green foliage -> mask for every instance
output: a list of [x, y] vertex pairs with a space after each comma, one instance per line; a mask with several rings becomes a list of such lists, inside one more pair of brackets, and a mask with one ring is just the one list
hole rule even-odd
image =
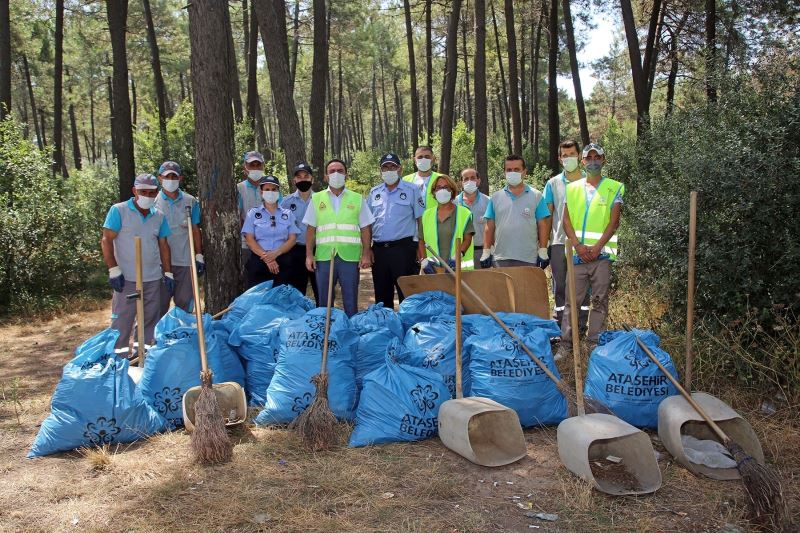
[[371, 151], [359, 151], [354, 154], [352, 162], [348, 167], [348, 187], [355, 191], [365, 195], [370, 189], [381, 181], [379, 166], [380, 157], [384, 154], [376, 149]]
[[[196, 172], [194, 116], [192, 103], [186, 100], [179, 105], [175, 113], [167, 122], [167, 160], [175, 161], [180, 165], [184, 177], [181, 187], [192, 195], [197, 195], [198, 184]], [[138, 127], [134, 134], [134, 140], [136, 148], [137, 168], [137, 173], [150, 173], [157, 176], [159, 167], [165, 160], [162, 155], [161, 138], [158, 126], [158, 118], [156, 114], [143, 111], [140, 115]]]

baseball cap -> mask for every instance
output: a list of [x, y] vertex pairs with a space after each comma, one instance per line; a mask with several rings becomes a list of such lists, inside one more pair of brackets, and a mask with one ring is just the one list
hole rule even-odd
[[264, 164], [264, 156], [260, 152], [256, 151], [250, 151], [244, 154], [244, 162], [249, 163], [254, 161], [258, 161]]
[[313, 176], [313, 173], [312, 168], [308, 163], [304, 162], [299, 162], [294, 168], [293, 172], [293, 176], [296, 176], [298, 172], [302, 171], [306, 171], [307, 172], [311, 175]]
[[401, 163], [399, 157], [395, 154], [391, 153], [387, 153], [381, 157], [379, 165], [382, 166], [387, 163], [391, 162], [401, 167]]
[[260, 187], [266, 184], [273, 184], [279, 187], [280, 187], [280, 183], [278, 179], [275, 176], [269, 175], [265, 176], [263, 176], [259, 181], [259, 187]]
[[141, 174], [136, 177], [134, 183], [134, 188], [143, 190], [148, 189], [158, 189], [158, 182], [155, 176], [148, 174]]
[[582, 153], [582, 157], [586, 157], [590, 151], [594, 150], [600, 156], [604, 156], [604, 152], [603, 148], [599, 145], [595, 143], [590, 143], [584, 147]]
[[168, 174], [173, 173], [178, 176], [181, 176], [181, 169], [178, 163], [171, 161], [167, 161], [162, 163], [158, 170], [158, 174], [164, 176]]

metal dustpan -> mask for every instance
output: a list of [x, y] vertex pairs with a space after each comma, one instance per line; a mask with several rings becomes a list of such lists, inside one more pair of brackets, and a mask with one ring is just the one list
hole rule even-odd
[[[456, 260], [455, 283], [456, 313], [456, 399], [450, 399], [443, 403], [438, 414], [438, 430], [440, 439], [445, 446], [474, 463], [483, 466], [495, 467], [512, 463], [527, 455], [526, 443], [517, 413], [513, 410], [491, 399], [479, 397], [463, 398], [462, 386], [461, 299], [461, 274], [460, 261]], [[460, 249], [461, 240], [457, 239], [456, 249]], [[447, 264], [440, 258], [441, 264]]]
[[[227, 427], [243, 424], [247, 417], [247, 402], [244, 389], [236, 382], [213, 383], [213, 390]], [[196, 386], [187, 390], [183, 397], [182, 405], [184, 425], [187, 432], [192, 432], [194, 428], [195, 414], [195, 405], [200, 394], [202, 386]]]

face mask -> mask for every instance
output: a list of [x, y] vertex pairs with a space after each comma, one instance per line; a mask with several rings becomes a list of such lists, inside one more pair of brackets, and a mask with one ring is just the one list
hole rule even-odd
[[275, 204], [279, 197], [279, 191], [262, 191], [262, 197], [265, 202], [269, 204]]
[[296, 183], [296, 188], [302, 192], [305, 192], [309, 190], [312, 186], [312, 182], [310, 181], [300, 181]]
[[155, 199], [151, 197], [143, 196], [138, 196], [136, 200], [136, 204], [143, 210], [149, 210], [153, 206]]
[[568, 172], [572, 172], [576, 170], [578, 166], [578, 158], [573, 156], [565, 157], [562, 161], [562, 165], [564, 169]]
[[586, 170], [589, 174], [596, 175], [600, 174], [603, 164], [601, 161], [592, 160], [592, 161], [587, 162], [584, 166]]
[[179, 180], [169, 179], [162, 179], [162, 188], [168, 192], [174, 192], [178, 189], [180, 184]]
[[390, 171], [382, 171], [381, 173], [383, 181], [388, 185], [393, 185], [399, 180], [399, 176], [398, 171], [392, 170]]
[[248, 178], [253, 181], [257, 181], [258, 180], [265, 175], [263, 170], [248, 170]]
[[468, 181], [463, 183], [463, 188], [466, 193], [471, 194], [475, 193], [478, 189], [478, 185], [473, 181]]
[[508, 185], [513, 186], [519, 185], [522, 181], [522, 174], [518, 172], [506, 172], [505, 177]]
[[338, 172], [334, 172], [328, 176], [329, 183], [330, 187], [337, 189], [344, 187], [345, 183], [345, 174]]
[[440, 189], [435, 192], [435, 198], [439, 204], [444, 204], [450, 201], [452, 197], [450, 190], [446, 189]]
[[431, 169], [432, 164], [432, 160], [425, 158], [420, 158], [415, 160], [418, 170], [422, 172], [426, 172]]

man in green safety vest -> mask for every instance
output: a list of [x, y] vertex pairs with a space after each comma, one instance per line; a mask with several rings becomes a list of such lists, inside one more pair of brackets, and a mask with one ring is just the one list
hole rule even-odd
[[[608, 294], [611, 277], [611, 263], [616, 260], [618, 249], [618, 239], [616, 233], [619, 224], [625, 185], [601, 174], [606, 160], [602, 146], [592, 143], [584, 148], [581, 156], [586, 176], [566, 185], [566, 207], [563, 220], [564, 231], [571, 242], [574, 250], [572, 259], [574, 264], [576, 301], [582, 302], [588, 289], [591, 288], [591, 308], [587, 336], [590, 350], [597, 342], [599, 333], [605, 326], [608, 307]], [[572, 351], [572, 326], [570, 318], [571, 304], [567, 298], [562, 323], [562, 337], [557, 359]]]
[[[306, 242], [306, 266], [308, 270], [316, 273], [320, 306], [328, 302], [328, 278], [332, 262], [334, 271], [334, 287], [338, 280], [341, 289], [344, 311], [349, 317], [357, 313], [359, 277], [359, 268], [366, 269], [372, 266], [371, 227], [375, 219], [362, 195], [345, 188], [347, 168], [344, 162], [338, 159], [332, 159], [325, 166], [324, 178], [329, 187], [312, 195], [311, 203], [304, 216], [302, 223], [307, 225]], [[334, 248], [336, 253], [332, 260]]]
[[414, 164], [417, 172], [409, 174], [403, 177], [403, 180], [412, 183], [420, 189], [420, 197], [424, 199], [425, 209], [437, 205], [434, 195], [433, 187], [436, 180], [441, 174], [432, 171], [432, 166], [436, 162], [436, 158], [431, 147], [422, 145], [415, 150], [414, 157]]

